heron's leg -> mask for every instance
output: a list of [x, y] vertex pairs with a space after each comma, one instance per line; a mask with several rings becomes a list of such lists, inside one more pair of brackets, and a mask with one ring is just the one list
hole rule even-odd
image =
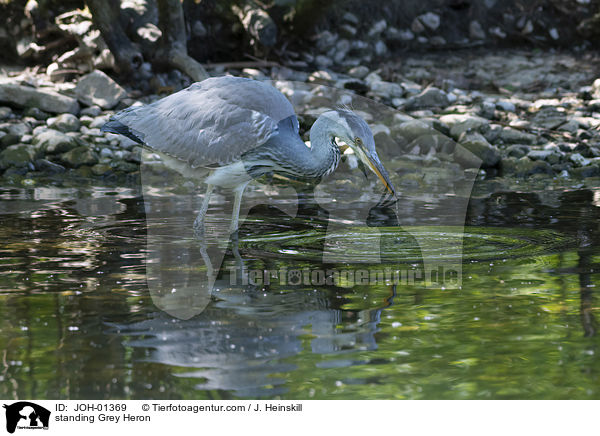
[[206, 192], [199, 212], [194, 222], [194, 230], [197, 235], [203, 233], [204, 227], [204, 221], [209, 205], [211, 195], [215, 185], [208, 184]]
[[230, 234], [236, 232], [238, 229], [239, 216], [241, 204], [243, 193], [249, 181], [243, 183], [234, 189], [235, 194], [234, 203], [232, 214], [232, 218], [230, 228]]

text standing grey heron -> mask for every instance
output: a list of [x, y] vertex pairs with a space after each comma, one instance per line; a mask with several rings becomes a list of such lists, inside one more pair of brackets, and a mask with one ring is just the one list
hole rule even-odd
[[206, 177], [207, 190], [194, 225], [196, 230], [202, 228], [212, 192], [215, 186], [232, 189], [235, 193], [230, 232], [237, 231], [241, 199], [245, 188], [250, 181], [265, 174], [274, 173], [297, 179], [318, 180], [334, 171], [339, 163], [340, 151], [335, 138], [342, 140], [351, 147], [358, 159], [375, 173], [390, 194], [395, 196], [395, 190], [376, 152], [373, 134], [365, 121], [350, 110], [340, 109], [323, 112], [310, 129], [310, 149], [299, 136], [299, 124], [291, 104], [282, 93], [267, 83], [244, 78], [225, 76], [205, 80], [146, 106], [131, 107], [116, 114], [102, 127], [103, 131], [122, 134], [162, 155], [168, 165], [186, 175], [197, 178]]

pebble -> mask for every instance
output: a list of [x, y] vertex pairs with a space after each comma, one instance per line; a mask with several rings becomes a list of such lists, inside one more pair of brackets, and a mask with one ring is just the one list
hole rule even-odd
[[62, 114], [54, 118], [49, 118], [47, 122], [48, 127], [64, 132], [74, 132], [80, 130], [80, 123], [79, 119], [75, 116], [71, 114]]

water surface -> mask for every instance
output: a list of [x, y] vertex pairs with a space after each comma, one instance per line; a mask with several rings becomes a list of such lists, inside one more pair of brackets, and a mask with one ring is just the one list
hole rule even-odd
[[[197, 205], [189, 194], [144, 196], [138, 188], [57, 186], [22, 188], [0, 188], [0, 398], [87, 399], [238, 399], [242, 398], [327, 399], [515, 399], [600, 398], [600, 365], [596, 319], [598, 308], [596, 288], [600, 266], [598, 193], [588, 189], [474, 195], [470, 200], [464, 228], [443, 225], [438, 218], [455, 199], [442, 196], [406, 201], [397, 216], [384, 209], [371, 211], [368, 227], [351, 220], [357, 204], [347, 210], [350, 217], [336, 227], [332, 247], [341, 247], [348, 261], [323, 264], [322, 251], [326, 242], [327, 212], [309, 197], [302, 197], [296, 217], [290, 217], [273, 205], [255, 206], [239, 232], [239, 242], [225, 240], [223, 266], [203, 312], [183, 320], [156, 307], [146, 262], [160, 254], [160, 278], [180, 276], [179, 269], [203, 259], [192, 236], [167, 230], [186, 228], [194, 217], [180, 212], [158, 223], [163, 236], [183, 250], [159, 250], [149, 226], [148, 203], [182, 212]], [[418, 271], [430, 259], [461, 265], [461, 286], [425, 286], [419, 281], [394, 284], [383, 281], [351, 286], [344, 283], [245, 283], [230, 276], [241, 260], [246, 270], [335, 270], [340, 271], [397, 269]], [[380, 262], [365, 262], [373, 245], [373, 237], [379, 238]], [[206, 267], [198, 267], [185, 276], [189, 285], [197, 285], [196, 275], [206, 274]], [[214, 217], [219, 211], [219, 204], [210, 208]]]

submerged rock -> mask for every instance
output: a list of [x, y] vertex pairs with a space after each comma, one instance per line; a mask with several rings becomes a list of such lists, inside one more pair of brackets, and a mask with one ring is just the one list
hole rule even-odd
[[99, 160], [97, 153], [96, 153], [88, 147], [84, 146], [79, 146], [65, 153], [60, 156], [61, 161], [66, 165], [73, 168], [78, 168], [83, 165], [87, 165], [89, 166], [97, 164]]

